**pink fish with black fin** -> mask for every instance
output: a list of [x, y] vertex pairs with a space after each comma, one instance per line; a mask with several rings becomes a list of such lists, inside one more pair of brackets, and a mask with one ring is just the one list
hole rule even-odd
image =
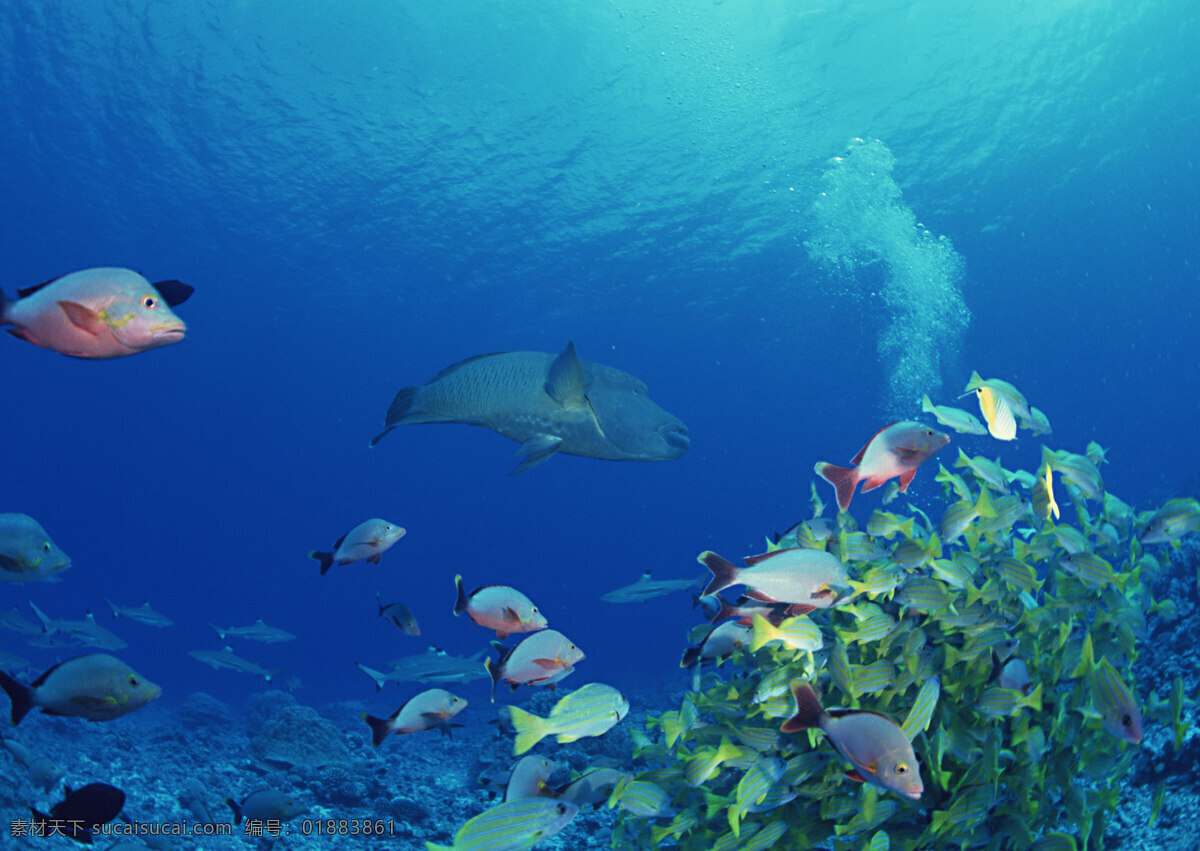
[[453, 613], [456, 617], [465, 612], [473, 622], [488, 629], [495, 630], [497, 637], [502, 640], [515, 633], [535, 632], [546, 628], [548, 622], [528, 597], [510, 586], [498, 585], [480, 586], [468, 594], [465, 590], [461, 575], [455, 575], [455, 582], [457, 595]]
[[916, 422], [903, 421], [893, 423], [879, 430], [850, 462], [856, 466], [848, 468], [822, 462], [815, 464], [815, 472], [835, 487], [840, 511], [847, 511], [858, 482], [863, 482], [863, 492], [878, 488], [892, 478], [899, 478], [899, 491], [904, 492], [913, 479], [916, 469], [949, 442], [949, 436]]
[[546, 629], [528, 636], [511, 649], [496, 645], [501, 651], [501, 656], [494, 664], [490, 658], [485, 660], [485, 666], [493, 681], [492, 698], [494, 703], [496, 686], [503, 682], [509, 683], [514, 691], [520, 684], [548, 686], [558, 682], [572, 671], [575, 665], [584, 658], [583, 652], [563, 634], [555, 630]]
[[182, 341], [187, 327], [171, 309], [187, 300], [193, 292], [192, 287], [173, 279], [152, 283], [132, 270], [120, 268], [94, 268], [71, 273], [18, 291], [18, 300], [10, 300], [0, 293], [0, 325], [11, 325], [10, 334], [29, 343], [73, 357], [89, 359], [108, 359], [130, 355]]

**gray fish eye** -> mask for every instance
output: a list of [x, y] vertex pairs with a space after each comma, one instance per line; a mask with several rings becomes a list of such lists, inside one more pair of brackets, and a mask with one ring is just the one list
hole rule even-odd
[[51, 548], [50, 543], [45, 541], [42, 546], [43, 552], [49, 553]]
[[148, 295], [143, 297], [142, 302], [142, 306], [147, 309], [155, 309], [157, 306], [157, 300], [152, 296]]

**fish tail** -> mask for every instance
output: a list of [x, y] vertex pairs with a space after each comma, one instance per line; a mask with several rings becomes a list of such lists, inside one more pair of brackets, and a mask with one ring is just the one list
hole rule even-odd
[[517, 734], [514, 743], [513, 756], [519, 756], [525, 753], [538, 743], [546, 735], [545, 720], [513, 705], [510, 709], [510, 720]]
[[766, 644], [781, 637], [780, 636], [779, 630], [771, 625], [761, 614], [755, 614], [753, 620], [753, 636], [750, 646], [750, 652], [756, 652]]
[[241, 824], [243, 816], [241, 809], [237, 802], [227, 796], [224, 801], [230, 808], [232, 810], [234, 819], [233, 823], [235, 826]]
[[469, 600], [463, 584], [461, 575], [455, 575], [455, 581], [457, 596], [453, 611], [453, 613], [456, 617], [466, 610], [469, 604]]
[[691, 647], [686, 650], [681, 660], [680, 665], [681, 668], [690, 668], [694, 666], [698, 663], [700, 655], [700, 647]]
[[387, 434], [398, 425], [403, 424], [404, 419], [411, 413], [416, 393], [420, 388], [416, 386], [411, 386], [400, 389], [395, 396], [385, 416], [385, 425], [383, 430], [371, 440], [369, 446], [373, 447]]
[[210, 623], [208, 624], [218, 635], [220, 640], [224, 640], [226, 636], [226, 632], [214, 624]]
[[824, 462], [818, 462], [813, 469], [820, 476], [835, 487], [837, 502], [841, 511], [847, 511], [851, 502], [858, 481], [857, 468], [847, 468]]
[[386, 681], [386, 677], [383, 673], [367, 667], [360, 663], [356, 663], [356, 667], [371, 678], [376, 684], [377, 691], [381, 690]]
[[713, 578], [702, 592], [700, 596], [710, 596], [732, 585], [737, 584], [737, 575], [740, 569], [734, 564], [726, 560], [714, 552], [706, 551], [699, 555], [697, 560], [713, 573]]
[[791, 690], [797, 704], [797, 712], [781, 726], [781, 732], [790, 733], [819, 727], [824, 712], [815, 689], [810, 683], [803, 681], [792, 682]]
[[320, 575], [324, 576], [333, 565], [334, 557], [334, 553], [315, 551], [309, 551], [308, 557], [315, 560], [320, 564]]
[[102, 597], [103, 601], [108, 605], [112, 612], [112, 616], [115, 620], [119, 616], [117, 608], [115, 604], [110, 600], [106, 597]]
[[263, 675], [267, 683], [271, 683], [274, 678], [286, 669], [282, 666], [281, 668], [273, 669], [265, 672]]
[[0, 685], [7, 694], [11, 702], [11, 724], [15, 727], [34, 706], [33, 698], [31, 689], [23, 685], [2, 671], [0, 671]]
[[385, 719], [363, 713], [361, 717], [367, 723], [371, 730], [372, 736], [372, 747], [377, 748], [387, 737], [392, 732], [389, 719]]

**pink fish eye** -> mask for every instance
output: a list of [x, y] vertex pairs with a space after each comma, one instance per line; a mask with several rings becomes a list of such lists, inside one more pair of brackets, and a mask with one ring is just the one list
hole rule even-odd
[[141, 304], [144, 308], [150, 310], [156, 309], [158, 305], [157, 299], [151, 295], [147, 295], [143, 297]]

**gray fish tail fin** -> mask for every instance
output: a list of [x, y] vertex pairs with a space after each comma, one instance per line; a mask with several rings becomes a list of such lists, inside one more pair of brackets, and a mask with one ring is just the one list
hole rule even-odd
[[389, 719], [385, 719], [363, 713], [362, 718], [370, 727], [372, 736], [372, 747], [377, 748], [387, 737], [391, 732], [391, 728]]
[[218, 635], [220, 640], [225, 640], [226, 636], [226, 631], [215, 625], [216, 624], [208, 623], [209, 627], [215, 631]]
[[814, 687], [808, 682], [799, 681], [793, 683], [791, 689], [797, 704], [797, 712], [781, 726], [781, 732], [790, 733], [819, 727], [824, 711], [820, 703], [819, 697]]
[[334, 561], [334, 553], [330, 552], [322, 552], [313, 550], [308, 553], [309, 558], [316, 560], [320, 566], [320, 575], [323, 577], [332, 566]]
[[286, 669], [285, 667], [282, 667], [266, 671], [263, 675], [267, 683], [270, 684], [275, 677]]
[[11, 723], [15, 727], [34, 706], [31, 689], [23, 685], [2, 671], [0, 671], [0, 685], [6, 693], [11, 701]]
[[233, 822], [235, 826], [241, 824], [243, 816], [241, 808], [236, 801], [229, 797], [225, 797], [224, 801], [230, 808], [233, 813], [234, 820]]
[[686, 669], [694, 667], [699, 663], [701, 650], [701, 647], [691, 647], [686, 650], [681, 660], [680, 667]]
[[416, 394], [420, 387], [416, 386], [408, 386], [397, 392], [385, 416], [385, 425], [383, 431], [373, 438], [369, 445], [373, 447], [388, 433], [398, 425], [403, 424], [406, 417], [411, 416], [413, 404]]
[[457, 598], [453, 609], [453, 613], [456, 617], [466, 610], [469, 604], [469, 599], [465, 591], [461, 575], [455, 575], [455, 581], [457, 594]]
[[492, 685], [490, 699], [494, 704], [495, 698], [495, 689], [502, 676], [502, 665], [498, 663], [494, 665], [492, 661], [489, 657], [484, 659], [484, 665], [492, 681]]
[[375, 682], [377, 691], [380, 691], [386, 682], [386, 675], [380, 672], [365, 666], [360, 663], [356, 663], [356, 667], [365, 674], [367, 675]]
[[713, 577], [701, 593], [702, 597], [711, 596], [728, 587], [737, 584], [737, 576], [740, 568], [712, 551], [705, 551], [698, 557], [698, 561], [706, 567], [713, 573]]
[[119, 614], [117, 606], [110, 600], [106, 597], [102, 597], [103, 601], [108, 605], [112, 612], [112, 616], [114, 619], [118, 618]]

